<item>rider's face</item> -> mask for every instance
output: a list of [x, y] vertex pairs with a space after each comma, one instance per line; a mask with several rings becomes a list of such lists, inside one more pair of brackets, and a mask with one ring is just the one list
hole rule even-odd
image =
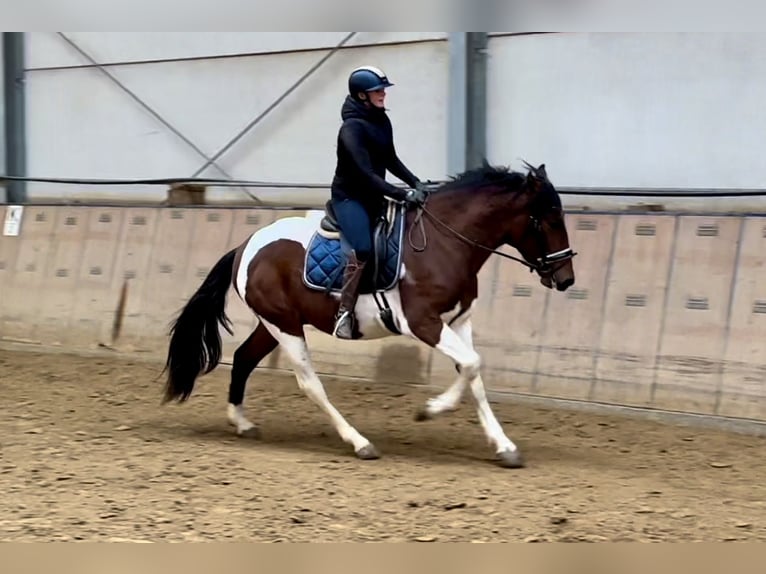
[[385, 104], [386, 93], [385, 89], [378, 90], [367, 92], [368, 98], [372, 105], [378, 108], [383, 108]]

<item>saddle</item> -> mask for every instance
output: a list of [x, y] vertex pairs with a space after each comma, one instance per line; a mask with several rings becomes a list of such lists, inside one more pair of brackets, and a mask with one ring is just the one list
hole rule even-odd
[[337, 220], [331, 200], [328, 200], [325, 204], [324, 215], [320, 222], [319, 230], [321, 234], [329, 239], [340, 239], [340, 233], [341, 235], [340, 227]]
[[[303, 276], [304, 283], [310, 288], [327, 292], [340, 292], [342, 288], [342, 277], [350, 247], [343, 235], [332, 207], [332, 201], [326, 201], [324, 214], [307, 247]], [[374, 223], [373, 234], [373, 253], [371, 263], [366, 269], [360, 284], [360, 294], [388, 291], [397, 285], [401, 268], [401, 244], [404, 231], [405, 207], [397, 201], [387, 200], [387, 207], [383, 215]]]

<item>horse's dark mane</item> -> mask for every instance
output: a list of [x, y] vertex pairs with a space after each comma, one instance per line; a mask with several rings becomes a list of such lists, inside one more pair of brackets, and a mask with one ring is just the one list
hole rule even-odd
[[[527, 178], [527, 174], [515, 171], [505, 166], [494, 166], [485, 161], [481, 166], [467, 170], [458, 174], [432, 192], [438, 194], [452, 190], [459, 192], [475, 193], [481, 187], [492, 189], [492, 193], [512, 193], [524, 189]], [[550, 184], [544, 171], [540, 174], [537, 169], [528, 164], [530, 171], [538, 180], [544, 182], [535, 196], [537, 202], [545, 202], [554, 207], [561, 208], [561, 200], [555, 188]]]
[[512, 171], [509, 167], [503, 166], [494, 166], [486, 163], [483, 165], [460, 173], [453, 177], [449, 181], [438, 188], [437, 192], [460, 189], [474, 188], [484, 186], [501, 186], [505, 188], [518, 186], [524, 183], [525, 175], [519, 172]]

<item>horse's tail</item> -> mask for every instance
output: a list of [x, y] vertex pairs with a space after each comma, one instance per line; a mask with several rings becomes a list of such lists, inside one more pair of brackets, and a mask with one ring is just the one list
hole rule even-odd
[[236, 248], [227, 253], [214, 265], [201, 285], [183, 308], [170, 329], [171, 336], [165, 368], [168, 372], [163, 403], [175, 400], [182, 402], [188, 399], [192, 392], [196, 378], [203, 372], [207, 374], [217, 367], [221, 357], [222, 343], [218, 327], [219, 323], [232, 335], [231, 322], [225, 312], [226, 296], [231, 283]]

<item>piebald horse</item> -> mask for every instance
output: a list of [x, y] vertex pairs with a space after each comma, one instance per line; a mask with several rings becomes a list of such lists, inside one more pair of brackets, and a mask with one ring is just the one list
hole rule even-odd
[[[424, 204], [410, 208], [395, 202], [376, 227], [375, 256], [356, 305], [357, 341], [393, 336], [408, 336], [443, 353], [456, 364], [457, 379], [439, 395], [429, 399], [414, 417], [423, 421], [457, 408], [466, 389], [472, 391], [482, 428], [501, 466], [514, 469], [525, 465], [519, 449], [507, 436], [488, 403], [480, 371], [481, 358], [473, 346], [471, 312], [477, 302], [479, 271], [493, 252], [520, 262], [539, 275], [542, 286], [564, 291], [575, 283], [572, 257], [560, 196], [549, 179], [544, 164], [537, 167], [526, 164], [527, 174], [487, 164], [467, 171], [431, 189]], [[279, 345], [290, 360], [301, 390], [326, 413], [342, 440], [351, 445], [360, 460], [380, 457], [374, 445], [345, 419], [330, 401], [310, 359], [303, 328], [308, 324], [331, 337], [339, 302], [337, 281], [347, 248], [328, 202], [326, 209], [310, 212], [304, 217], [286, 217], [260, 229], [220, 258], [172, 324], [166, 365], [167, 377], [163, 402], [188, 400], [198, 376], [216, 369], [223, 349], [218, 325], [233, 333], [225, 308], [228, 291], [231, 287], [259, 319], [257, 327], [234, 352], [228, 399], [228, 419], [240, 435], [258, 436], [258, 428], [245, 417], [243, 405], [246, 381], [258, 364]], [[521, 259], [497, 250], [507, 244], [519, 251]]]

